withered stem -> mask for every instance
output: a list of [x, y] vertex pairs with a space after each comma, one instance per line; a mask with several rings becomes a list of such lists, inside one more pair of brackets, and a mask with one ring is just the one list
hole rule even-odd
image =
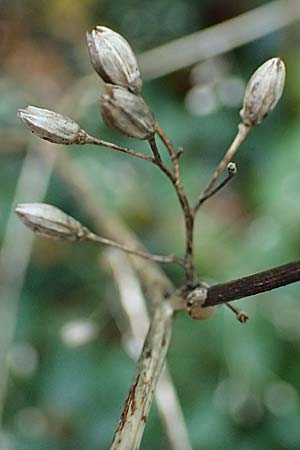
[[194, 215], [195, 215], [200, 206], [207, 200], [213, 196], [218, 192], [224, 187], [226, 186], [231, 179], [235, 176], [236, 172], [231, 172], [229, 171], [227, 175], [221, 183], [207, 193], [205, 195], [203, 192], [202, 196], [200, 196], [194, 208]]
[[[186, 234], [185, 253], [185, 265], [184, 265], [187, 283], [189, 287], [193, 286], [195, 283], [195, 274], [193, 256], [193, 234], [194, 220], [191, 208], [188, 200], [182, 186], [179, 170], [178, 159], [175, 151], [171, 145], [170, 141], [166, 137], [159, 126], [157, 125], [161, 137], [168, 150], [172, 160], [173, 166], [173, 171], [170, 171], [160, 158], [154, 158], [154, 163], [167, 175], [174, 187], [182, 209], [184, 217]], [[154, 155], [158, 153], [155, 137], [149, 141]]]
[[203, 306], [212, 306], [221, 304], [236, 300], [268, 291], [293, 283], [300, 281], [300, 261], [296, 261], [245, 277], [225, 283], [219, 284], [212, 286], [207, 289], [207, 297]]
[[[146, 301], [137, 275], [131, 266], [127, 255], [109, 249], [104, 255], [106, 265], [110, 266], [119, 291], [120, 306], [126, 317], [124, 317], [122, 313], [120, 318], [115, 310], [116, 318], [116, 322], [120, 330], [122, 337], [121, 341], [125, 350], [131, 358], [138, 359], [140, 352], [140, 344], [144, 341], [149, 325], [149, 316], [147, 312]], [[156, 391], [148, 391], [148, 395], [155, 395], [158, 412], [168, 440], [169, 442], [170, 450], [192, 450], [184, 417], [180, 403], [172, 377], [168, 369], [167, 362], [165, 362], [161, 375], [158, 381]], [[148, 293], [148, 301], [152, 302], [151, 293]], [[135, 347], [132, 346], [132, 340], [135, 340]], [[134, 418], [139, 421], [140, 419], [138, 415]]]
[[241, 323], [245, 323], [248, 319], [249, 318], [247, 314], [248, 313], [246, 313], [233, 305], [231, 303], [227, 303], [225, 304], [236, 316], [237, 320]]
[[153, 316], [150, 323], [150, 328], [147, 335], [141, 355], [139, 359], [134, 378], [117, 427], [110, 450], [131, 450], [139, 448], [145, 426], [152, 401], [154, 392], [164, 363], [170, 340], [172, 325], [172, 308], [163, 299], [155, 308]]
[[156, 123], [156, 129], [157, 133], [167, 149], [173, 166], [175, 176], [177, 180], [178, 184], [182, 185], [181, 184], [181, 179], [179, 166], [178, 155], [171, 142], [162, 129], [159, 125], [160, 124]]
[[234, 155], [242, 143], [245, 139], [251, 129], [252, 128], [242, 123], [239, 123], [238, 131], [231, 145], [225, 154], [223, 158], [216, 169], [213, 175], [208, 184], [204, 190], [200, 195], [195, 205], [194, 210], [194, 215], [195, 215], [203, 202], [201, 199], [209, 194], [216, 182], [219, 177], [227, 165], [232, 159]]
[[[161, 168], [165, 167], [163, 168], [164, 172], [169, 176], [170, 176], [169, 173], [170, 173], [166, 166], [164, 164], [161, 158], [158, 148], [156, 144], [155, 136], [152, 136], [148, 141], [150, 145], [154, 158], [154, 163], [157, 165]], [[167, 169], [167, 173], [166, 171], [165, 169]]]
[[86, 239], [95, 242], [110, 246], [111, 247], [117, 248], [127, 253], [135, 255], [143, 258], [149, 260], [162, 263], [174, 263], [180, 265], [184, 267], [186, 261], [174, 255], [170, 255], [166, 256], [152, 254], [134, 249], [128, 246], [106, 238], [101, 237], [91, 232], [87, 234]]
[[108, 148], [137, 157], [144, 160], [151, 162], [153, 162], [153, 157], [145, 155], [141, 153], [131, 149], [121, 146], [102, 140], [100, 140], [94, 137], [87, 134], [84, 144], [91, 144]]

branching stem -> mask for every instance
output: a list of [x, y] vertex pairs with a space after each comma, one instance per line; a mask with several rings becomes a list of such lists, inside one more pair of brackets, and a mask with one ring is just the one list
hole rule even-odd
[[211, 192], [217, 180], [227, 165], [232, 159], [238, 149], [242, 143], [245, 139], [251, 129], [252, 128], [242, 123], [240, 123], [238, 127], [238, 131], [235, 138], [216, 169], [208, 184], [204, 190], [200, 195], [195, 205], [194, 210], [194, 215], [195, 215], [203, 202], [203, 198], [208, 198], [211, 196]]
[[[185, 273], [188, 287], [193, 287], [196, 279], [194, 267], [193, 254], [193, 234], [194, 220], [191, 208], [189, 202], [183, 189], [179, 170], [178, 157], [170, 142], [159, 126], [157, 124], [157, 130], [170, 155], [173, 166], [173, 171], [170, 170], [163, 162], [160, 156], [154, 160], [154, 163], [167, 175], [174, 187], [182, 209], [184, 217], [186, 234], [185, 255]], [[155, 139], [154, 137], [149, 142], [154, 155], [159, 154]]]
[[228, 182], [235, 176], [236, 172], [237, 173], [236, 167], [234, 164], [235, 170], [231, 170], [229, 166], [229, 165], [234, 163], [230, 163], [227, 165], [228, 171], [228, 173], [226, 177], [214, 188], [209, 192], [206, 194], [203, 193], [201, 198], [200, 196], [195, 206], [193, 211], [194, 215], [195, 215], [200, 206], [207, 200], [213, 196], [229, 183]]
[[185, 254], [184, 261], [174, 256], [168, 256], [152, 255], [130, 249], [122, 244], [113, 243], [112, 241], [97, 237], [97, 242], [101, 242], [108, 245], [114, 246], [127, 252], [158, 262], [166, 263], [173, 262], [178, 264], [184, 267], [188, 286], [193, 287], [196, 279], [193, 258], [193, 234], [194, 220], [193, 213], [188, 200], [184, 192], [182, 185], [179, 167], [179, 156], [169, 140], [159, 125], [157, 123], [156, 128], [157, 132], [168, 151], [173, 167], [173, 172], [165, 165], [161, 157], [154, 137], [148, 140], [153, 154], [153, 157], [135, 151], [94, 137], [86, 134], [84, 142], [108, 148], [137, 157], [152, 163], [161, 169], [170, 180], [174, 187], [184, 215], [186, 235]]

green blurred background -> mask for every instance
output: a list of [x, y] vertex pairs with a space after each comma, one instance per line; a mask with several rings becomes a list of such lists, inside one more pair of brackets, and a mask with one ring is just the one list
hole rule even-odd
[[[52, 174], [39, 154], [40, 142], [23, 127], [16, 117], [17, 108], [31, 104], [64, 113], [79, 121], [86, 130], [98, 137], [147, 151], [146, 144], [130, 140], [109, 131], [104, 125], [96, 107], [101, 85], [90, 65], [85, 40], [85, 32], [98, 24], [109, 26], [124, 35], [138, 53], [220, 22], [261, 5], [279, 3], [254, 0], [231, 1], [159, 0], [39, 0], [0, 0], [0, 180], [0, 227], [2, 243], [1, 264], [2, 288], [0, 318], [0, 396], [3, 408], [0, 450], [92, 450], [108, 448], [134, 372], [134, 364], [122, 349], [120, 332], [117, 324], [118, 294], [111, 276], [104, 267], [99, 267], [99, 249], [88, 243], [76, 244], [35, 239], [28, 267], [24, 255], [30, 248], [30, 235], [11, 213], [16, 201], [40, 201], [41, 192], [45, 190], [45, 201], [60, 207], [92, 227], [80, 201], [55, 170]], [[177, 147], [183, 146], [185, 150], [181, 163], [184, 184], [191, 198], [196, 198], [236, 133], [244, 86], [252, 72], [268, 57], [281, 56], [287, 65], [287, 83], [283, 99], [270, 118], [252, 132], [236, 156], [238, 175], [227, 188], [206, 204], [199, 217], [196, 230], [196, 257], [199, 276], [210, 283], [225, 281], [298, 259], [300, 250], [300, 69], [299, 20], [288, 26], [223, 55], [145, 83], [143, 93], [160, 123]], [[251, 316], [247, 325], [241, 326], [224, 307], [208, 322], [194, 322], [185, 313], [177, 316], [168, 359], [186, 419], [194, 450], [284, 450], [300, 448], [299, 392], [300, 386], [300, 319], [299, 288], [297, 284], [238, 303]], [[154, 253], [183, 253], [183, 226], [177, 201], [168, 181], [152, 166], [124, 155], [99, 149], [67, 148], [68, 156], [77, 162], [92, 188], [93, 199], [121, 217]], [[143, 450], [168, 449], [168, 444], [154, 405], [147, 424], [142, 446]], [[68, 331], [79, 322], [86, 326], [91, 339], [78, 345]], [[178, 287], [182, 281], [182, 273], [170, 266], [165, 269]], [[51, 145], [46, 150], [51, 160]]]

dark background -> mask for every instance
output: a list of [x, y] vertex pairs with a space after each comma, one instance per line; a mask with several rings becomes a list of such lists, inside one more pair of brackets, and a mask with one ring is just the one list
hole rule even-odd
[[[117, 321], [117, 291], [106, 267], [99, 267], [99, 248], [87, 243], [76, 244], [35, 239], [28, 267], [26, 260], [31, 235], [11, 213], [17, 201], [41, 201], [45, 190], [45, 201], [60, 207], [92, 227], [90, 219], [85, 213], [81, 201], [55, 170], [51, 174], [38, 152], [43, 145], [25, 129], [16, 117], [16, 109], [31, 104], [68, 114], [95, 136], [147, 151], [146, 144], [130, 140], [107, 130], [96, 107], [101, 86], [90, 65], [85, 40], [85, 32], [98, 24], [106, 25], [124, 35], [138, 53], [223, 21], [268, 2], [249, 0], [237, 1], [131, 0], [68, 0], [34, 1], [0, 0], [0, 211], [2, 282], [0, 333], [2, 430], [0, 436], [1, 450], [92, 450], [108, 448], [133, 375], [134, 364], [122, 349]], [[238, 167], [238, 175], [227, 188], [206, 204], [199, 217], [196, 230], [196, 251], [197, 269], [201, 278], [211, 283], [225, 281], [298, 259], [300, 248], [300, 56], [299, 21], [219, 57], [144, 83], [143, 94], [161, 124], [176, 146], [186, 148], [181, 163], [184, 185], [193, 199], [207, 181], [235, 134], [245, 84], [255, 69], [266, 59], [278, 55], [286, 62], [287, 81], [283, 99], [269, 118], [252, 132], [234, 159]], [[247, 325], [240, 325], [224, 307], [208, 322], [194, 322], [185, 313], [177, 316], [168, 359], [185, 415], [194, 450], [300, 449], [299, 383], [300, 377], [300, 321], [299, 288], [298, 284], [239, 302], [251, 317]], [[154, 253], [183, 253], [183, 230], [179, 207], [167, 180], [152, 166], [124, 155], [97, 148], [67, 148], [68, 156], [77, 162], [92, 189], [93, 199], [121, 217]], [[142, 444], [143, 450], [168, 449], [167, 441], [153, 405]], [[63, 338], [67, 326], [80, 319], [99, 328], [95, 339], [77, 346]], [[169, 265], [166, 269], [177, 286], [183, 279], [180, 271]], [[45, 150], [51, 160], [51, 145]]]

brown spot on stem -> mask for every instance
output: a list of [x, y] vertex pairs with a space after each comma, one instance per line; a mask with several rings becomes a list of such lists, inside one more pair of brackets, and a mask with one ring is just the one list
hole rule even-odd
[[136, 401], [134, 398], [131, 403], [131, 415], [135, 415], [134, 414], [137, 408]]
[[137, 407], [135, 397], [135, 393], [136, 389], [140, 376], [141, 375], [139, 375], [134, 383], [131, 387], [127, 398], [125, 402], [125, 405], [119, 421], [119, 422], [115, 435], [119, 432], [121, 432], [126, 424], [127, 418], [130, 412], [132, 416], [136, 410]]
[[141, 418], [141, 419], [145, 424], [147, 420], [147, 419], [146, 415], [143, 415]]

